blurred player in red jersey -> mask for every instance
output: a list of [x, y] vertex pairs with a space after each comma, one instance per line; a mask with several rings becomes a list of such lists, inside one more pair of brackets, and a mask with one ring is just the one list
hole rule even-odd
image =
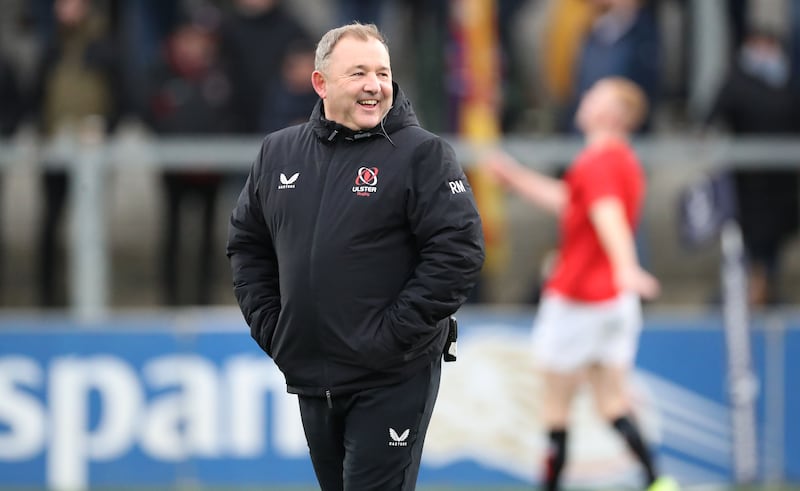
[[588, 379], [599, 412], [621, 435], [644, 468], [648, 491], [664, 491], [678, 488], [673, 480], [657, 475], [650, 452], [633, 417], [627, 387], [627, 378], [635, 358], [642, 321], [640, 298], [651, 299], [659, 295], [659, 281], [640, 266], [635, 249], [634, 231], [645, 196], [645, 175], [629, 142], [629, 135], [641, 124], [647, 112], [646, 96], [637, 85], [627, 79], [614, 77], [600, 80], [584, 95], [576, 116], [576, 123], [585, 136], [585, 145], [562, 180], [543, 175], [520, 165], [512, 157], [500, 152], [491, 155], [486, 162], [487, 168], [499, 181], [535, 204], [557, 215], [560, 221], [561, 243], [556, 263], [545, 287], [534, 330], [534, 353], [543, 370], [544, 384], [543, 414], [549, 433], [549, 449], [542, 487], [549, 491], [558, 489], [567, 454], [567, 433], [570, 405], [581, 381]]

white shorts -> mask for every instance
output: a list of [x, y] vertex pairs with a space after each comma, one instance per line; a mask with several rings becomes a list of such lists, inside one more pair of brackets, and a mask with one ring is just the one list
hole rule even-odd
[[631, 293], [624, 293], [612, 299], [600, 302], [577, 302], [555, 294], [546, 294], [542, 299], [534, 325], [533, 334], [533, 349], [536, 359], [536, 363], [544, 369], [560, 372], [570, 372], [595, 363], [625, 367], [631, 366], [635, 358], [642, 325], [642, 313], [639, 297]]

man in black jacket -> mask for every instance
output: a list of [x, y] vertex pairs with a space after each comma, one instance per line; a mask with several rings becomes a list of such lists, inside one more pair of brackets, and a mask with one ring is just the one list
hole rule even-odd
[[[735, 138], [741, 136], [781, 136], [796, 138], [800, 131], [800, 99], [783, 44], [779, 36], [767, 30], [755, 29], [747, 33], [735, 64], [721, 86], [715, 102], [704, 124], [722, 123]], [[781, 302], [780, 287], [783, 255], [790, 239], [796, 234], [800, 220], [798, 212], [798, 198], [800, 194], [800, 182], [797, 170], [793, 168], [780, 168], [765, 155], [743, 168], [735, 168], [730, 173], [733, 179], [738, 220], [741, 225], [748, 263], [749, 274], [748, 279], [749, 302], [757, 307]]]
[[286, 377], [288, 392], [298, 394], [302, 420], [314, 468], [322, 490], [415, 490], [424, 439], [438, 390], [442, 355], [448, 333], [449, 317], [461, 306], [476, 281], [485, 256], [481, 227], [471, 190], [449, 144], [420, 127], [410, 103], [392, 80], [388, 48], [376, 26], [355, 23], [331, 30], [318, 42], [312, 83], [320, 99], [308, 122], [272, 133], [265, 138], [231, 218], [227, 251], [232, 265], [235, 295], [256, 342], [276, 363]]

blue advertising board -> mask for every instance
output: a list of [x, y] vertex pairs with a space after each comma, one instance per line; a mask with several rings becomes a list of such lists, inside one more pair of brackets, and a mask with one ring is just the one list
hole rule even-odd
[[[286, 393], [282, 375], [249, 338], [249, 333], [236, 310], [186, 312], [179, 315], [118, 315], [94, 326], [77, 326], [67, 320], [41, 317], [0, 318], [0, 486], [34, 486], [55, 489], [87, 489], [91, 486], [167, 486], [187, 482], [220, 486], [311, 484], [315, 483], [294, 397]], [[528, 342], [534, 311], [464, 310], [460, 315], [459, 361], [444, 365], [442, 387], [428, 437], [420, 477], [420, 483], [499, 485], [533, 482], [545, 450], [538, 395], [540, 384]], [[660, 465], [683, 483], [725, 483], [734, 480], [730, 393], [726, 372], [725, 336], [720, 314], [648, 314], [632, 382], [637, 417], [657, 452]], [[783, 316], [780, 329], [768, 329], [755, 320], [751, 338], [754, 370], [758, 382], [757, 429], [761, 475], [800, 482], [800, 422], [787, 415], [800, 414], [800, 397], [796, 388], [800, 365], [800, 317]], [[636, 466], [615, 433], [595, 413], [587, 394], [581, 393], [575, 405], [567, 481], [578, 485], [634, 482], [638, 477]]]

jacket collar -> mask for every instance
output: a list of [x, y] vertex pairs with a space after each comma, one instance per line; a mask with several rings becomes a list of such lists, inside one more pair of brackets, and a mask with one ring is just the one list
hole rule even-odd
[[370, 129], [357, 131], [325, 118], [322, 100], [318, 100], [313, 110], [309, 121], [319, 139], [327, 143], [332, 143], [341, 139], [348, 141], [357, 141], [369, 139], [376, 136], [383, 136], [391, 141], [390, 134], [405, 126], [419, 126], [418, 121], [411, 104], [397, 84], [393, 82], [394, 99], [392, 107], [384, 118], [382, 123]]

